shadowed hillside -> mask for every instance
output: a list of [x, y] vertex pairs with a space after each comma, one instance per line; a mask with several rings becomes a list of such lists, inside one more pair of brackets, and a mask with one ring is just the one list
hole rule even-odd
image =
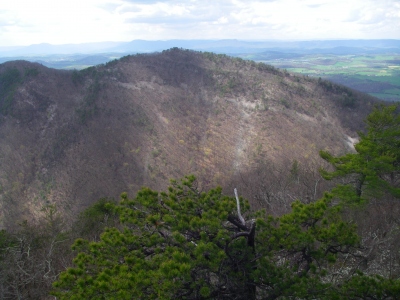
[[376, 99], [328, 82], [290, 74], [266, 65], [220, 55], [175, 49], [156, 54], [128, 56], [107, 64], [78, 71], [59, 71], [23, 61], [8, 62], [0, 65], [0, 141], [1, 227], [18, 218], [30, 218], [40, 215], [40, 210], [45, 204], [56, 203], [66, 216], [72, 216], [100, 197], [117, 197], [123, 190], [132, 194], [144, 185], [163, 190], [169, 179], [191, 173], [196, 174], [204, 184], [230, 185], [237, 176], [252, 178], [268, 162], [288, 165], [295, 160], [301, 162], [318, 161], [318, 150], [325, 149], [337, 154], [349, 151], [358, 131], [362, 129], [363, 121]]

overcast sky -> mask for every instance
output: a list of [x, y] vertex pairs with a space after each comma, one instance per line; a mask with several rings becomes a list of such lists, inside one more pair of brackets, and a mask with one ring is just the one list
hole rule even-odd
[[0, 46], [26, 45], [42, 43], [61, 44], [106, 41], [130, 41], [136, 39], [154, 40], [177, 39], [216, 39], [267, 40], [272, 39], [293, 40], [337, 39], [400, 39], [400, 0], [262, 0], [258, 1], [246, 0], [162, 0], [158, 1], [122, 0], [0, 0]]

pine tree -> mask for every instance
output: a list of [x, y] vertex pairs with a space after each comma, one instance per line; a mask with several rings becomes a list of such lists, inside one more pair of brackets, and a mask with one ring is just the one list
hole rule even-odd
[[[53, 294], [60, 299], [243, 299], [328, 298], [337, 293], [340, 283], [347, 279], [347, 274], [354, 266], [343, 267], [345, 255], [353, 252], [360, 243], [353, 224], [341, 219], [341, 207], [333, 203], [331, 194], [326, 194], [322, 199], [310, 204], [294, 202], [292, 212], [279, 218], [270, 217], [265, 211], [250, 213], [248, 203], [240, 198], [224, 196], [219, 188], [204, 192], [197, 191], [195, 177], [189, 176], [180, 182], [174, 181], [167, 192], [158, 193], [147, 188], [142, 189], [134, 199], [129, 199], [126, 194], [122, 194], [121, 202], [113, 208], [119, 215], [123, 226], [105, 229], [99, 242], [89, 242], [79, 238], [72, 247], [79, 252], [74, 260], [75, 266], [62, 273], [55, 284]], [[243, 210], [239, 211], [238, 201]]]
[[400, 173], [400, 115], [396, 113], [397, 105], [381, 106], [376, 107], [366, 120], [367, 130], [367, 134], [359, 133], [360, 141], [355, 146], [356, 153], [352, 153], [336, 157], [325, 151], [320, 151], [320, 156], [334, 167], [334, 171], [330, 172], [322, 169], [321, 173], [324, 178], [330, 180], [335, 178], [344, 177], [348, 179], [348, 184], [339, 186], [334, 190], [338, 196], [343, 199], [354, 203], [364, 202], [372, 197], [382, 198], [386, 193], [400, 199], [400, 189], [399, 185]]

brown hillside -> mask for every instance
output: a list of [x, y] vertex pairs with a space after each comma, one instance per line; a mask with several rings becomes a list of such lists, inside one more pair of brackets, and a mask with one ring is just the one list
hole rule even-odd
[[59, 71], [23, 61], [10, 62], [0, 65], [0, 170], [2, 226], [21, 217], [29, 218], [38, 216], [43, 205], [54, 203], [68, 215], [72, 216], [86, 206], [101, 197], [117, 197], [123, 190], [132, 194], [144, 185], [159, 189], [164, 188], [170, 179], [190, 173], [198, 174], [203, 183], [228, 185], [237, 174], [247, 174], [267, 161], [277, 162], [316, 160], [320, 149], [328, 149], [335, 153], [350, 151], [352, 139], [357, 137], [356, 131], [362, 129], [363, 120], [376, 100], [370, 97], [328, 82], [290, 74], [266, 65], [220, 55], [175, 49], [156, 54], [130, 56], [107, 64], [77, 72]]

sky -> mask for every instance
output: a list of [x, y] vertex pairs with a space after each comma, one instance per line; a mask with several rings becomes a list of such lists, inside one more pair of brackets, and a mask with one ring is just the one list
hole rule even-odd
[[55, 44], [64, 44], [109, 41], [129, 41], [137, 39], [152, 40], [185, 39], [228, 39], [251, 40], [312, 40], [335, 39], [400, 39], [400, 0], [215, 0], [148, 0], [0, 0], [0, 47], [46, 43]]

